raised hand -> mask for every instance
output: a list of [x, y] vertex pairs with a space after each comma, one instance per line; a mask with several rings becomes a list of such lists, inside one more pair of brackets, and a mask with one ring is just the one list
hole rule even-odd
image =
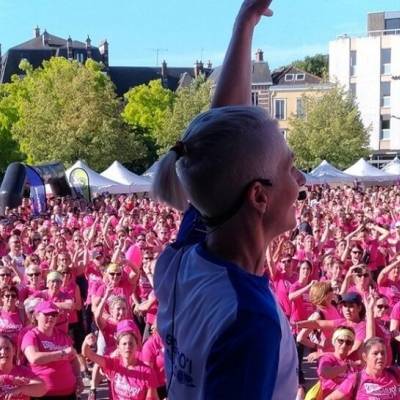
[[269, 17], [273, 15], [273, 11], [269, 9], [270, 3], [271, 5], [272, 0], [245, 0], [242, 4], [241, 8], [238, 15], [238, 21], [246, 21], [251, 22], [253, 26], [256, 26], [260, 20], [262, 16], [267, 16]]

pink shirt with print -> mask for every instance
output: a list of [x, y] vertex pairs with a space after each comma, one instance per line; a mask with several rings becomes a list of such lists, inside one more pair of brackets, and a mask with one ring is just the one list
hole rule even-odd
[[[387, 368], [380, 377], [376, 378], [368, 375], [365, 370], [359, 373], [359, 378], [358, 391], [357, 388], [357, 373], [352, 374], [346, 379], [342, 383], [337, 389], [345, 396], [348, 396], [356, 400], [387, 400], [400, 399], [400, 385], [397, 383], [400, 382], [398, 373], [394, 368], [389, 371]], [[353, 398], [355, 389], [358, 393]]]
[[[47, 396], [54, 395], [65, 396], [75, 392], [76, 384], [76, 378], [72, 366], [71, 361], [62, 359], [44, 364], [30, 364], [32, 372], [45, 382], [48, 389]], [[71, 338], [61, 331], [55, 328], [52, 336], [47, 336], [40, 332], [37, 328], [33, 328], [25, 334], [22, 340], [21, 346], [22, 352], [29, 346], [34, 346], [40, 352], [51, 352], [63, 350], [73, 345]]]
[[135, 365], [129, 368], [124, 367], [119, 357], [113, 358], [105, 356], [105, 366], [102, 370], [110, 381], [111, 382], [112, 400], [146, 400], [146, 396], [149, 388], [157, 388], [157, 383], [156, 378], [153, 371], [147, 366], [138, 360]]

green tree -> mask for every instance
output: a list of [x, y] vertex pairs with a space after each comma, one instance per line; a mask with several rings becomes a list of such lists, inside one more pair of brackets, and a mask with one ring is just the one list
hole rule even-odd
[[298, 167], [307, 170], [313, 168], [325, 159], [339, 168], [344, 169], [348, 167], [358, 159], [368, 155], [369, 129], [365, 129], [361, 120], [360, 113], [352, 97], [340, 87], [336, 86], [320, 96], [303, 97], [305, 117], [291, 117], [290, 122], [288, 141], [296, 156], [296, 163]]
[[20, 144], [22, 151], [27, 154], [27, 162], [34, 163], [59, 159], [68, 165], [82, 158], [97, 170], [103, 169], [116, 159], [122, 162], [131, 162], [143, 156], [144, 148], [137, 143], [134, 131], [120, 118], [121, 105], [116, 96], [112, 82], [102, 71], [102, 66], [90, 59], [85, 65], [62, 58], [53, 58], [43, 63], [43, 67], [33, 70], [26, 61], [19, 65], [26, 73], [24, 78], [14, 78], [14, 88], [10, 92], [10, 98], [14, 102], [18, 117], [11, 129], [13, 136]]
[[122, 113], [123, 120], [130, 125], [137, 133], [136, 137], [138, 141], [146, 150], [143, 157], [129, 164], [129, 167], [141, 173], [157, 160], [158, 156], [158, 147], [156, 141], [156, 134], [161, 128], [168, 113], [171, 111], [175, 97], [174, 92], [162, 86], [161, 80], [154, 80], [146, 84], [135, 87], [128, 91], [125, 95], [126, 104]]
[[324, 79], [328, 79], [328, 73], [329, 55], [317, 54], [313, 56], [308, 56], [301, 60], [294, 61], [292, 64], [294, 66], [309, 73], [316, 75]]
[[25, 157], [19, 148], [19, 144], [13, 139], [11, 130], [18, 117], [17, 111], [9, 96], [10, 84], [0, 85], [0, 175], [3, 175], [7, 167], [11, 162], [18, 161], [23, 161]]
[[148, 83], [130, 89], [124, 96], [126, 100], [126, 104], [122, 114], [125, 121], [132, 126], [136, 127], [137, 126], [147, 130], [152, 137], [154, 131], [158, 129], [164, 121], [166, 115], [169, 110], [171, 110], [174, 100], [174, 94], [171, 90], [167, 89], [162, 86], [161, 80], [153, 80]]
[[188, 86], [182, 88], [177, 91], [175, 102], [172, 110], [168, 111], [164, 122], [160, 128], [156, 133], [156, 141], [159, 148], [159, 154], [165, 153], [181, 136], [188, 126], [191, 121], [196, 115], [209, 109], [211, 101], [211, 82], [206, 80], [205, 76], [201, 75]]

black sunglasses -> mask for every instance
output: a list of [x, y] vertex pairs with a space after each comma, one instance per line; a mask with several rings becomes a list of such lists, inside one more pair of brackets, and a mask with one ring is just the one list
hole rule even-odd
[[342, 339], [338, 338], [337, 341], [340, 345], [346, 344], [346, 346], [351, 346], [355, 343], [351, 340], [346, 339]]
[[109, 272], [109, 275], [113, 277], [116, 276], [120, 276], [123, 274], [119, 272], [120, 273], [117, 273]]
[[379, 309], [389, 309], [389, 305], [382, 304], [378, 304], [377, 307]]
[[40, 273], [38, 272], [34, 272], [36, 273], [28, 273], [27, 276], [30, 277], [34, 277], [32, 276], [39, 277], [40, 275]]

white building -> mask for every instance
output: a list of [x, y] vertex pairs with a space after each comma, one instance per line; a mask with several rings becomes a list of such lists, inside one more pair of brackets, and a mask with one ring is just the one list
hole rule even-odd
[[363, 37], [350, 37], [344, 35], [329, 43], [329, 71], [331, 81], [337, 81], [354, 95], [360, 110], [364, 125], [370, 128], [370, 146], [375, 160], [393, 158], [393, 153], [400, 152], [400, 12], [368, 13], [368, 34]]

